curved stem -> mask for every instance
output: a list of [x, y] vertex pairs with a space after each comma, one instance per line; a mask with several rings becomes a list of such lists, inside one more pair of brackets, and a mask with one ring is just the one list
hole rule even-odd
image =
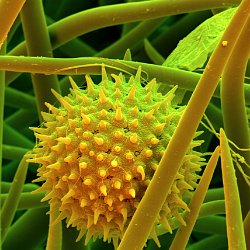
[[[241, 34], [227, 63], [222, 77], [221, 92], [221, 105], [223, 116], [224, 128], [228, 138], [241, 148], [250, 148], [250, 135], [248, 122], [245, 102], [244, 95], [244, 87], [243, 85], [245, 73], [250, 54], [250, 16], [244, 27]], [[241, 201], [243, 218], [245, 217], [250, 208], [250, 188], [238, 168], [235, 168]], [[238, 150], [235, 151], [245, 158], [246, 163], [250, 164], [250, 151], [242, 152]], [[242, 164], [242, 168], [246, 175], [250, 176], [250, 169], [246, 167]]]
[[14, 178], [13, 183], [10, 189], [6, 200], [5, 201], [1, 210], [1, 233], [2, 239], [4, 242], [8, 229], [10, 226], [14, 217], [20, 198], [24, 183], [26, 178], [26, 174], [28, 169], [28, 164], [26, 161], [26, 157], [24, 156], [19, 165]]
[[[101, 70], [102, 64], [104, 64], [108, 73], [118, 73], [122, 72], [126, 74], [132, 75], [136, 74], [138, 67], [141, 66], [143, 71], [143, 77], [150, 80], [156, 76], [158, 81], [164, 83], [164, 84], [177, 85], [181, 88], [188, 90], [193, 91], [197, 83], [201, 79], [201, 74], [157, 65], [139, 62], [128, 61], [111, 59], [94, 57], [68, 58], [57, 58], [35, 57], [4, 56], [0, 56], [0, 70], [46, 74], [72, 75], [89, 74], [101, 74]], [[250, 84], [244, 84], [246, 104], [250, 104]], [[219, 88], [218, 85], [214, 93], [215, 98], [220, 96]], [[218, 80], [219, 84], [220, 80]]]
[[225, 199], [227, 230], [228, 241], [229, 249], [246, 250], [246, 245], [244, 233], [243, 223], [241, 210], [241, 206], [238, 188], [233, 164], [228, 143], [228, 140], [222, 128], [220, 131], [221, 162], [222, 172], [224, 191]]
[[[24, 33], [27, 43], [27, 47], [28, 55], [39, 56], [43, 56], [52, 57], [52, 50], [46, 24], [42, 2], [41, 0], [37, 0], [35, 1], [31, 0], [27, 0], [21, 12], [21, 17]], [[61, 92], [55, 75], [47, 76], [48, 75], [33, 74], [32, 77], [32, 81], [37, 103], [38, 112], [40, 120], [41, 121], [40, 111], [47, 111], [47, 108], [44, 103], [47, 102], [53, 103], [57, 100], [51, 92], [51, 88], [55, 89], [57, 92]]]
[[25, 0], [15, 0], [11, 1], [7, 0], [1, 0], [0, 3], [0, 14], [1, 20], [0, 39], [0, 50], [3, 44], [6, 39], [11, 27], [19, 13], [22, 8], [22, 7], [25, 2]]

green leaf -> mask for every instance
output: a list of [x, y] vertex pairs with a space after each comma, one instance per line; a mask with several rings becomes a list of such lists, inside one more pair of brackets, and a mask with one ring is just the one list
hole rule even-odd
[[213, 51], [218, 43], [225, 29], [236, 10], [236, 8], [231, 8], [216, 15], [212, 17], [205, 21], [194, 30], [186, 37], [180, 41], [176, 48], [165, 61], [162, 66], [164, 66], [182, 69], [192, 71], [198, 68], [202, 68], [205, 63], [210, 55]]

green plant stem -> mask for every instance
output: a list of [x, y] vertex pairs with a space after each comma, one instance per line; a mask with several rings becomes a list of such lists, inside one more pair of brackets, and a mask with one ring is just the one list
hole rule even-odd
[[[85, 74], [101, 74], [101, 66], [104, 64], [108, 73], [117, 73], [124, 72], [125, 74], [134, 75], [140, 65], [147, 74], [143, 77], [148, 77], [149, 80], [157, 76], [157, 80], [165, 84], [178, 85], [180, 88], [193, 91], [197, 83], [201, 79], [201, 74], [157, 65], [139, 62], [110, 59], [104, 58], [88, 57], [67, 59], [61, 58], [31, 57], [5, 56], [0, 56], [0, 70], [35, 73], [42, 74], [78, 75]], [[246, 104], [250, 104], [250, 84], [244, 84]], [[220, 89], [218, 85], [213, 95], [218, 98], [220, 97]], [[220, 80], [218, 80], [219, 84]]]
[[248, 237], [250, 234], [250, 210], [249, 210], [247, 215], [244, 220], [244, 231], [246, 238], [245, 236], [246, 244], [247, 249], [250, 249], [250, 237]]
[[48, 237], [47, 241], [46, 250], [61, 250], [62, 246], [62, 222], [60, 221], [59, 223], [53, 224], [53, 223], [60, 213], [58, 210], [57, 204], [56, 206], [53, 202], [51, 205], [50, 203], [50, 217], [49, 228]]
[[197, 187], [189, 204], [190, 212], [185, 214], [185, 216], [184, 220], [186, 221], [187, 225], [185, 226], [181, 225], [178, 230], [172, 243], [170, 247], [170, 250], [176, 250], [185, 249], [194, 226], [196, 221], [198, 217], [199, 211], [203, 202], [204, 199], [213, 175], [219, 156], [219, 147], [217, 147], [213, 153], [207, 165], [199, 183]]
[[210, 249], [217, 250], [221, 249], [225, 249], [225, 247], [227, 242], [227, 238], [225, 236], [219, 235], [214, 235], [205, 238], [201, 240], [196, 243], [192, 244], [191, 246], [187, 247], [187, 250], [193, 250]]
[[144, 45], [147, 56], [149, 57], [154, 64], [162, 65], [165, 61], [165, 59], [153, 46], [146, 38], [144, 41]]
[[225, 217], [220, 216], [216, 216], [212, 215], [214, 216], [209, 216], [202, 218], [198, 219], [193, 229], [193, 231], [194, 231], [207, 234], [219, 234], [227, 236], [226, 235], [226, 221]]
[[[52, 50], [46, 24], [42, 2], [41, 0], [34, 1], [32, 0], [27, 0], [21, 12], [21, 17], [23, 29], [27, 44], [27, 49], [28, 55], [39, 56], [43, 56], [52, 57]], [[58, 84], [57, 77], [54, 75], [47, 76], [49, 75], [34, 74], [32, 77], [32, 81], [37, 103], [37, 107], [40, 120], [42, 122], [42, 118], [40, 114], [41, 111], [47, 111], [47, 108], [44, 103], [47, 102], [53, 103], [57, 100], [51, 92], [51, 87], [55, 90], [60, 93], [60, 89]]]
[[[222, 75], [221, 94], [221, 105], [223, 116], [224, 128], [228, 138], [241, 148], [250, 148], [250, 136], [249, 127], [244, 96], [244, 87], [243, 85], [245, 73], [250, 54], [250, 16], [243, 29], [240, 37], [236, 44], [232, 53], [227, 63], [224, 71]], [[239, 169], [236, 167], [235, 169], [240, 196], [243, 218], [245, 217], [250, 208], [250, 188]], [[246, 163], [250, 165], [250, 151], [245, 151], [245, 152], [233, 149], [238, 153], [245, 158]], [[242, 164], [242, 168], [245, 174], [250, 177], [250, 168]]]
[[241, 210], [241, 206], [238, 188], [233, 164], [228, 143], [228, 140], [222, 128], [220, 132], [221, 161], [223, 182], [224, 190], [226, 211], [227, 231], [229, 249], [244, 250], [246, 249], [246, 245], [244, 233], [243, 223]]
[[6, 87], [5, 90], [5, 105], [7, 105], [7, 106], [20, 109], [21, 108], [28, 109], [32, 111], [33, 109], [35, 113], [36, 111], [36, 106], [35, 98], [32, 96], [28, 94], [15, 89], [10, 87]]
[[3, 249], [20, 249], [20, 245], [22, 249], [29, 250], [33, 250], [41, 243], [45, 240], [48, 232], [48, 215], [45, 215], [49, 208], [33, 208], [35, 209], [30, 209], [23, 215], [13, 224], [9, 230], [4, 243], [3, 244]]
[[[4, 71], [0, 71], [0, 182], [1, 184], [2, 176], [2, 162], [3, 150], [2, 146], [3, 142], [3, 129], [4, 111], [4, 107], [5, 89], [5, 73]], [[6, 50], [6, 44], [5, 42], [3, 46], [0, 50], [0, 55], [1, 55], [5, 54]], [[0, 189], [0, 194], [1, 192], [1, 187]], [[1, 238], [1, 233], [0, 235], [0, 240]]]
[[165, 19], [166, 18], [158, 18], [156, 19], [143, 21], [133, 29], [123, 36], [117, 41], [103, 50], [97, 53], [95, 56], [100, 57], [117, 58], [121, 57], [125, 53], [128, 48], [133, 51], [133, 50], [141, 41], [152, 33]]
[[9, 191], [7, 199], [5, 201], [1, 210], [1, 230], [2, 241], [4, 241], [8, 230], [11, 224], [15, 214], [20, 198], [20, 197], [26, 177], [26, 175], [28, 168], [28, 163], [26, 163], [26, 157], [24, 156], [19, 165], [14, 178], [13, 183]]
[[13, 129], [20, 130], [20, 131], [28, 127], [36, 121], [38, 120], [37, 115], [38, 114], [34, 113], [27, 109], [20, 109], [5, 119], [5, 123], [12, 127]]
[[[38, 188], [39, 186], [33, 183], [26, 183], [28, 184], [24, 184], [22, 192], [26, 192], [30, 192]], [[11, 182], [2, 181], [1, 184], [1, 189], [3, 194], [6, 193], [8, 193], [10, 188], [12, 184]], [[24, 193], [20, 194], [22, 195]]]
[[[48, 204], [44, 202], [45, 203], [40, 202], [42, 198], [43, 198], [45, 194], [43, 193], [35, 194], [31, 194], [27, 192], [23, 193], [21, 193], [20, 198], [20, 200], [16, 209], [19, 210], [24, 210], [32, 208], [42, 207], [46, 207], [50, 206]], [[3, 203], [4, 203], [8, 196], [8, 194], [0, 194], [0, 197]]]
[[209, 189], [205, 197], [204, 202], [208, 202], [216, 200], [223, 200], [224, 198], [224, 189], [222, 188], [212, 188], [214, 189]]
[[0, 39], [0, 50], [2, 46], [7, 37], [9, 30], [10, 32], [11, 27], [19, 13], [22, 8], [22, 7], [25, 2], [25, 0], [11, 0], [13, 1], [5, 0], [1, 0], [0, 3], [0, 14], [1, 20]]
[[[54, 49], [79, 36], [98, 29], [110, 26], [132, 22], [163, 17], [170, 15], [180, 14], [189, 12], [198, 11], [220, 7], [230, 7], [241, 2], [238, 0], [230, 0], [226, 1], [218, 0], [210, 0], [202, 1], [196, 0], [188, 1], [184, 0], [172, 1], [167, 1], [157, 0], [155, 1], [146, 1], [135, 3], [129, 3], [106, 6], [89, 9], [67, 17], [49, 26], [48, 31], [50, 35], [52, 47]], [[10, 55], [26, 55], [26, 42], [21, 43], [8, 54]], [[16, 77], [16, 73], [11, 72], [6, 74], [6, 81], [8, 83]]]
[[34, 142], [30, 140], [17, 130], [14, 129], [5, 123], [3, 125], [3, 132], [4, 130], [3, 139], [3, 143], [7, 144], [7, 143], [11, 145], [16, 146], [27, 148], [33, 148], [34, 146]]
[[29, 149], [21, 147], [14, 146], [3, 144], [2, 146], [3, 158], [6, 159], [15, 160], [13, 159], [20, 160], [21, 160], [24, 154], [28, 152], [28, 151], [32, 149]]
[[[169, 192], [175, 177], [182, 163], [182, 160], [185, 155], [194, 135], [216, 87], [224, 68], [225, 63], [228, 59], [239, 36], [242, 28], [246, 22], [250, 11], [250, 0], [243, 0], [237, 10], [210, 59], [198, 84], [183, 114], [162, 158], [158, 167], [130, 223], [118, 248], [118, 250], [137, 249], [142, 249], [164, 202]], [[223, 47], [221, 41], [228, 40], [231, 46]], [[136, 243], [134, 237], [136, 234]]]

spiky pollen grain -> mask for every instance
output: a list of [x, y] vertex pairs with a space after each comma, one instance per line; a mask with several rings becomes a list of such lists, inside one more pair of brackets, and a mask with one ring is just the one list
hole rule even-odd
[[[80, 90], [71, 78], [72, 92], [66, 97], [62, 97], [57, 92], [52, 91], [61, 104], [61, 108], [56, 108], [46, 102], [50, 112], [41, 114], [45, 121], [42, 128], [32, 128], [38, 141], [29, 160], [40, 164], [37, 181], [44, 181], [40, 190], [48, 191], [42, 201], [49, 200], [50, 204], [61, 212], [55, 223], [65, 218], [68, 226], [76, 227], [80, 232], [77, 241], [86, 233], [85, 244], [92, 237], [103, 237], [104, 241], [112, 241], [117, 247], [117, 242], [121, 239], [133, 215], [149, 184], [181, 116], [183, 108], [174, 107], [171, 102], [174, 96], [174, 89], [165, 95], [157, 92], [157, 84], [154, 79], [144, 88], [139, 81], [140, 68], [135, 78], [133, 76], [127, 83], [123, 75], [112, 75], [116, 82], [109, 81], [103, 68], [103, 79], [100, 84], [95, 85], [90, 76], [86, 76], [87, 88]], [[167, 197], [155, 225], [161, 222], [168, 231], [172, 232], [170, 219], [175, 216], [181, 224], [185, 224], [181, 214], [189, 209], [182, 197], [195, 187], [198, 177], [196, 173], [200, 168], [202, 160], [200, 153], [194, 151], [193, 147], [200, 145], [201, 141], [193, 141], [173, 184], [171, 191]], [[153, 239], [158, 240], [153, 228], [151, 235]]]

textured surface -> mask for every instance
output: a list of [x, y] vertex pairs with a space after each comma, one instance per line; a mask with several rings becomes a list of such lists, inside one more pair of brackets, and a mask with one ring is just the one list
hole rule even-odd
[[[87, 232], [85, 243], [92, 237], [103, 237], [104, 241], [112, 239], [116, 247], [134, 213], [148, 186], [173, 133], [184, 108], [174, 108], [171, 104], [174, 94], [175, 88], [165, 95], [157, 92], [157, 84], [154, 79], [144, 88], [140, 82], [140, 68], [135, 77], [131, 77], [128, 83], [122, 75], [112, 75], [114, 80], [108, 80], [103, 67], [102, 82], [96, 86], [88, 75], [86, 76], [87, 88], [82, 91], [71, 79], [72, 87], [71, 94], [65, 97], [60, 96], [56, 91], [52, 91], [62, 105], [59, 109], [47, 103], [50, 113], [42, 113], [44, 122], [41, 128], [32, 128], [38, 141], [29, 161], [41, 164], [38, 173], [39, 178], [35, 181], [45, 181], [38, 191], [47, 191], [46, 195], [42, 201], [48, 200], [61, 212], [55, 223], [65, 218], [68, 226], [76, 227], [80, 232], [78, 240]], [[184, 210], [189, 211], [188, 207], [183, 200], [183, 195], [196, 186], [198, 176], [195, 172], [200, 170], [203, 160], [198, 152], [193, 151], [193, 147], [201, 145], [201, 141], [193, 141], [177, 176], [156, 223], [162, 223], [170, 233], [171, 225], [169, 219], [175, 216], [181, 224], [185, 224], [181, 214]], [[154, 227], [151, 235], [156, 242], [158, 241]]]

